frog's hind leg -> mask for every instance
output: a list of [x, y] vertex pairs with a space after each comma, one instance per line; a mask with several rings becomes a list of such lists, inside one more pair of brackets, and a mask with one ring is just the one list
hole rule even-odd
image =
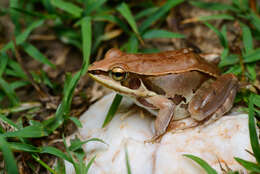
[[203, 120], [201, 121], [196, 120], [191, 117], [176, 121], [171, 121], [168, 127], [168, 130], [171, 130], [172, 132], [176, 132], [180, 130], [184, 130], [192, 128], [195, 128], [199, 126], [199, 130], [209, 125], [218, 119], [231, 109], [235, 96], [236, 92], [236, 88], [233, 88], [230, 93], [230, 94], [225, 101], [214, 113]]
[[198, 121], [208, 120], [207, 123], [209, 123], [217, 119], [223, 115], [231, 109], [237, 91], [238, 85], [238, 81], [236, 77], [234, 75], [230, 74], [224, 74], [216, 79], [215, 81], [206, 81], [196, 92], [190, 103], [188, 108], [192, 118]]
[[210, 124], [218, 119], [226, 113], [232, 108], [233, 102], [235, 98], [236, 94], [236, 89], [232, 89], [229, 96], [228, 97], [225, 101], [223, 105], [219, 108], [217, 109], [215, 113], [212, 114], [208, 120], [206, 120], [206, 122], [202, 125], [205, 126], [206, 126]]

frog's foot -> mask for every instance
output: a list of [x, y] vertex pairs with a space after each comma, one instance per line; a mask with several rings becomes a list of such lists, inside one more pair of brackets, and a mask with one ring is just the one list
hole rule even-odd
[[187, 130], [188, 129], [195, 128], [203, 123], [195, 120], [190, 117], [188, 117], [180, 120], [171, 120], [171, 121], [168, 126], [166, 131], [163, 133], [162, 134], [153, 136], [152, 138], [145, 141], [143, 142], [148, 143], [159, 143], [164, 135], [167, 133], [175, 133], [179, 131]]
[[221, 107], [217, 109], [215, 113], [211, 115], [209, 119], [205, 120], [204, 125], [203, 123], [201, 128], [203, 128], [209, 125], [217, 120], [226, 113], [232, 108], [233, 102], [235, 98], [236, 93], [236, 89], [232, 89], [229, 96], [227, 98], [224, 103]]
[[234, 99], [237, 91], [238, 86], [238, 82], [236, 77], [234, 75], [230, 74], [224, 74], [216, 79], [215, 81], [208, 81], [203, 84], [197, 91], [191, 101], [189, 105], [189, 112], [191, 113], [191, 117], [197, 121], [201, 121], [205, 120], [208, 122], [204, 124], [207, 125], [213, 121], [216, 120], [230, 110], [233, 104]]
[[172, 120], [169, 125], [167, 129], [167, 132], [176, 133], [174, 132], [182, 131], [188, 129], [195, 128], [200, 125], [201, 125], [201, 122], [199, 122], [190, 117], [186, 117], [188, 118], [184, 118], [180, 120]]

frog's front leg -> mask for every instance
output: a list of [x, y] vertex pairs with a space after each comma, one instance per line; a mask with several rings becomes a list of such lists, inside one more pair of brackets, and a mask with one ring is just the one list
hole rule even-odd
[[192, 118], [198, 121], [201, 121], [210, 116], [212, 116], [216, 119], [224, 114], [231, 109], [237, 91], [238, 85], [238, 81], [236, 77], [234, 75], [230, 74], [224, 74], [219, 77], [214, 81], [210, 80], [205, 82], [196, 92], [189, 104], [188, 108]]
[[155, 130], [155, 137], [159, 137], [165, 133], [168, 126], [173, 116], [175, 105], [172, 101], [167, 98], [163, 96], [158, 95], [152, 97], [146, 98], [146, 101], [150, 103], [154, 106], [159, 109], [159, 111], [156, 119], [154, 124]]

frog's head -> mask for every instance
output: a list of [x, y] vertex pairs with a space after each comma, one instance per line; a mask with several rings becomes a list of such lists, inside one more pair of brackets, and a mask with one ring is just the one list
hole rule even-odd
[[140, 97], [153, 96], [155, 92], [152, 92], [146, 89], [146, 88], [142, 82], [143, 75], [137, 74], [130, 71], [128, 69], [126, 58], [124, 62], [124, 55], [126, 54], [117, 49], [110, 49], [106, 54], [104, 59], [99, 61], [94, 62], [88, 69], [88, 73], [91, 78], [105, 86], [121, 94], [130, 96], [135, 97]]

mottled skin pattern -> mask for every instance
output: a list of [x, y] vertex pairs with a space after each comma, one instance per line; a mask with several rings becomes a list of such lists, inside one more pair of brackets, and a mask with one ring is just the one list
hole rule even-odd
[[238, 82], [235, 76], [231, 74], [220, 75], [219, 70], [216, 65], [208, 61], [188, 48], [175, 51], [170, 51], [153, 54], [130, 54], [124, 53], [117, 49], [112, 49], [108, 51], [103, 60], [95, 62], [89, 67], [89, 75], [94, 79], [104, 85], [124, 95], [131, 97], [138, 105], [143, 107], [156, 114], [155, 127], [155, 138], [164, 134], [171, 120], [178, 120], [190, 116], [195, 122], [199, 123], [204, 120], [208, 120], [207, 118], [217, 119], [231, 109], [237, 90]]

